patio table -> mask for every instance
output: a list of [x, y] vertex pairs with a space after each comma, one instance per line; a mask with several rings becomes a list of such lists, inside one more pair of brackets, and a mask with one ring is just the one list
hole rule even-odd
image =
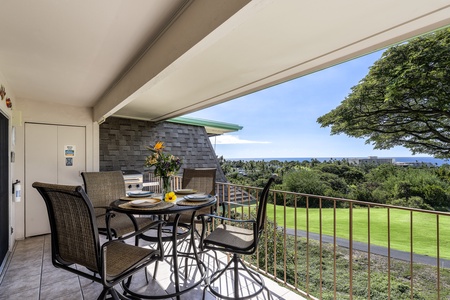
[[[196, 287], [203, 281], [206, 274], [206, 266], [199, 258], [197, 249], [195, 245], [194, 223], [195, 212], [203, 208], [212, 206], [216, 204], [217, 200], [215, 196], [210, 196], [206, 201], [194, 201], [185, 199], [181, 196], [177, 202], [166, 202], [162, 201], [158, 204], [150, 207], [138, 207], [132, 206], [129, 198], [124, 198], [114, 201], [110, 205], [111, 209], [118, 212], [135, 215], [147, 215], [161, 217], [165, 215], [175, 215], [173, 223], [172, 233], [177, 232], [177, 234], [171, 234], [169, 238], [165, 237], [166, 240], [170, 240], [173, 244], [172, 257], [175, 285], [175, 293], [160, 295], [147, 295], [137, 294], [132, 291], [126, 290], [132, 295], [146, 299], [162, 299], [175, 297], [179, 300], [181, 295]], [[188, 259], [194, 259], [201, 274], [201, 278], [185, 289], [181, 289], [179, 283], [179, 269], [178, 256], [182, 256]], [[177, 249], [178, 241], [178, 233], [177, 228], [180, 226], [186, 226], [186, 224], [179, 223], [180, 215], [186, 212], [192, 212], [191, 221], [191, 225], [184, 228], [190, 231], [190, 236], [193, 253], [178, 253]], [[144, 240], [152, 240], [144, 235], [140, 237]]]

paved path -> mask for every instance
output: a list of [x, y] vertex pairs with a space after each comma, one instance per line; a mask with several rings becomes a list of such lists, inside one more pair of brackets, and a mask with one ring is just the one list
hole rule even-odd
[[[413, 254], [413, 262], [436, 266], [437, 260], [436, 258], [431, 257], [423, 255]], [[408, 252], [391, 249], [390, 254], [391, 258], [400, 260], [410, 262], [410, 252]], [[387, 257], [388, 255], [388, 248], [380, 246], [372, 245], [371, 244], [370, 251], [373, 254], [381, 255]], [[368, 248], [368, 244], [360, 242], [353, 241], [353, 249], [360, 251], [367, 252]], [[349, 241], [345, 239], [341, 238], [336, 238], [336, 244], [342, 247], [349, 248]], [[334, 244], [333, 236], [322, 235], [322, 242], [327, 243]], [[444, 268], [450, 268], [450, 260], [444, 259], [440, 259], [440, 266]], [[313, 233], [309, 233], [309, 238], [319, 241], [321, 235]], [[297, 237], [306, 237], [306, 231], [297, 230]], [[287, 234], [291, 235], [295, 235], [294, 229], [287, 229]]]

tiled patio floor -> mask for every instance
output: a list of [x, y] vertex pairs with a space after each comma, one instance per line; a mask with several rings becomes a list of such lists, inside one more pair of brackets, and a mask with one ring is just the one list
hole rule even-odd
[[[51, 262], [50, 241], [50, 235], [45, 235], [26, 239], [16, 242], [12, 257], [7, 264], [6, 270], [0, 279], [0, 300], [24, 299], [37, 300], [41, 299], [87, 300], [96, 299], [102, 290], [101, 285], [74, 274], [54, 267]], [[149, 276], [149, 284], [146, 283], [144, 272], [138, 272], [133, 278], [132, 287], [142, 292], [147, 292], [153, 295], [173, 291], [173, 278], [170, 263], [165, 261], [159, 265], [156, 280]], [[269, 289], [273, 300], [303, 300], [301, 296], [280, 286], [276, 283], [266, 278], [265, 282]], [[181, 296], [181, 299], [202, 299], [203, 284]], [[199, 276], [197, 268], [188, 267], [188, 280], [182, 283], [188, 286], [190, 281], [197, 276]], [[217, 288], [231, 290], [230, 283], [223, 279]], [[210, 255], [204, 255], [202, 260], [214, 268], [214, 261]], [[257, 299], [268, 299], [267, 292], [263, 292]], [[207, 293], [205, 299], [216, 299], [213, 295]], [[243, 285], [251, 289], [251, 283], [246, 280]], [[149, 275], [153, 273], [153, 264], [148, 269]], [[226, 256], [222, 254], [221, 263], [226, 261]], [[184, 262], [179, 270], [184, 273]]]

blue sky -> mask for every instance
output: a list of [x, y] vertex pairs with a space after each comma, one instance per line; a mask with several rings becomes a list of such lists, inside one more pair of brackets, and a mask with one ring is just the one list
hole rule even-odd
[[413, 156], [407, 148], [398, 147], [387, 150], [374, 150], [372, 146], [365, 144], [365, 140], [341, 135], [330, 135], [330, 128], [321, 128], [316, 120], [320, 116], [327, 113], [339, 105], [350, 92], [352, 87], [356, 85], [368, 72], [371, 65], [382, 56], [382, 50], [315, 73], [260, 91], [190, 114], [185, 116], [237, 124], [244, 127], [239, 131], [212, 138], [211, 142], [215, 145], [216, 154], [227, 159], [238, 158], [282, 158], [305, 157], [321, 158], [378, 156], [383, 157], [398, 157]]

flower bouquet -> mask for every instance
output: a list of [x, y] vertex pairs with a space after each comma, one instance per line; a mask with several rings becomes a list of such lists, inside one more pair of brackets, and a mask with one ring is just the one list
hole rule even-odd
[[145, 164], [146, 167], [155, 167], [154, 171], [154, 175], [161, 177], [162, 181], [162, 189], [163, 199], [167, 201], [175, 201], [176, 197], [174, 193], [171, 193], [171, 185], [170, 178], [178, 172], [181, 167], [182, 163], [181, 159], [171, 154], [167, 154], [163, 152], [164, 148], [164, 143], [161, 141], [157, 141], [153, 148], [148, 147], [152, 154], [146, 157]]

